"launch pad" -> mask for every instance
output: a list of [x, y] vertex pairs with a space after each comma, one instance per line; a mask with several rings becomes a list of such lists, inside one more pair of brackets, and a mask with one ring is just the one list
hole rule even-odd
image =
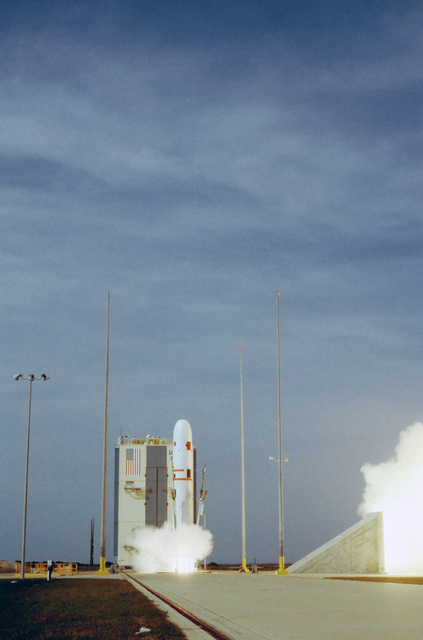
[[[414, 640], [421, 636], [421, 585], [382, 584], [370, 582], [339, 580], [333, 574], [329, 577], [321, 574], [293, 574], [289, 576], [277, 576], [272, 572], [248, 573], [212, 571], [206, 574], [151, 574], [147, 575], [131, 574], [139, 582], [179, 609], [194, 615], [197, 621], [194, 625], [173, 610], [168, 617], [182, 629], [189, 640], [210, 637], [202, 634], [198, 621], [203, 621], [231, 640], [258, 640], [264, 637], [270, 640], [279, 640], [286, 637], [295, 640], [326, 640], [333, 638], [348, 640]], [[169, 607], [163, 605], [163, 601], [157, 600], [158, 604], [169, 611]], [[150, 591], [144, 591], [148, 597], [154, 600]]]

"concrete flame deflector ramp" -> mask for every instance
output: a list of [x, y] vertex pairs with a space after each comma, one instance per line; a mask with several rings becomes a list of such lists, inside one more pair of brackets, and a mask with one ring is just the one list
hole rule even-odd
[[288, 573], [319, 573], [340, 574], [347, 573], [351, 574], [378, 573], [385, 573], [383, 519], [383, 512], [378, 512], [369, 515], [359, 522], [314, 551], [292, 565], [288, 569]]

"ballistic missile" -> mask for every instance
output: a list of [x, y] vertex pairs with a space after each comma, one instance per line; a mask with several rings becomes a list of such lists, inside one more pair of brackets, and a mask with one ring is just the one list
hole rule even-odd
[[174, 497], [174, 527], [177, 528], [182, 524], [193, 524], [194, 516], [193, 493], [193, 476], [194, 472], [193, 465], [194, 461], [192, 439], [192, 430], [188, 421], [181, 419], [175, 425], [173, 435], [173, 475]]

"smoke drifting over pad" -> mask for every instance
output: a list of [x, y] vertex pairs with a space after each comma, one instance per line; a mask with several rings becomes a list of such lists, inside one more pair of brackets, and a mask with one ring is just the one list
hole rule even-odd
[[360, 469], [364, 475], [366, 486], [358, 513], [363, 516], [376, 511], [383, 511], [386, 570], [391, 573], [423, 573], [423, 424], [418, 422], [401, 432], [398, 444], [393, 458], [378, 465], [366, 464]]
[[128, 542], [138, 551], [134, 557], [134, 568], [140, 573], [155, 573], [161, 571], [176, 571], [185, 572], [194, 570], [195, 562], [202, 559], [210, 554], [213, 548], [212, 535], [208, 530], [204, 530], [194, 524], [181, 524], [177, 529], [173, 530], [170, 524], [166, 523], [163, 527], [159, 528], [148, 527], [134, 530]]

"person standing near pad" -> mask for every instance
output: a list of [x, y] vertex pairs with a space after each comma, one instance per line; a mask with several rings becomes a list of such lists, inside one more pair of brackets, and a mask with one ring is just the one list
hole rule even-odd
[[49, 560], [48, 562], [47, 573], [47, 581], [51, 581], [52, 577], [52, 573], [54, 569], [55, 564], [53, 561]]

